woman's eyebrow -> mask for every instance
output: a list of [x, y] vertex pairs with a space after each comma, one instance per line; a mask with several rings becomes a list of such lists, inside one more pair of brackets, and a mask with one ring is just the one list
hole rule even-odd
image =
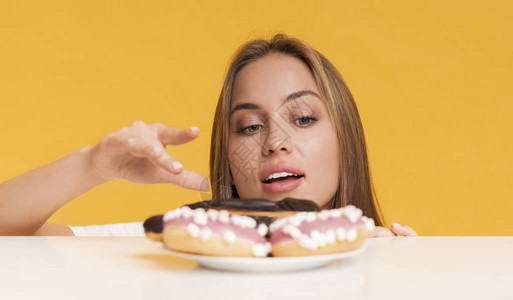
[[284, 103], [288, 102], [301, 97], [305, 95], [311, 95], [321, 99], [319, 95], [316, 93], [310, 90], [303, 90], [295, 92], [294, 92], [287, 96], [285, 100], [284, 99]]
[[[316, 93], [310, 90], [303, 90], [295, 92], [294, 92], [290, 94], [284, 99], [283, 103], [285, 103], [296, 99], [301, 97], [305, 95], [311, 95], [321, 99], [319, 95]], [[261, 108], [258, 104], [246, 102], [238, 104], [234, 107], [230, 113], [230, 116], [235, 112], [239, 110], [248, 109], [256, 110]]]
[[235, 112], [239, 110], [247, 109], [251, 109], [253, 110], [262, 108], [258, 105], [253, 103], [244, 102], [246, 103], [241, 103], [235, 106], [231, 112], [230, 111], [230, 116]]

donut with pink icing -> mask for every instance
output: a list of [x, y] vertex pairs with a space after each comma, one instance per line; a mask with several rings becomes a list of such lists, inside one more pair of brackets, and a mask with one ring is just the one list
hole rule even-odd
[[327, 210], [323, 210], [319, 212], [300, 212], [290, 216], [278, 219], [270, 224], [270, 241], [272, 245], [272, 253], [274, 257], [293, 256], [303, 256], [335, 253], [353, 250], [359, 248], [362, 244], [370, 231], [374, 230], [374, 221], [362, 215], [362, 211], [354, 206], [350, 205], [342, 208]]
[[234, 214], [230, 214], [227, 210], [222, 210], [212, 209], [206, 210], [202, 208], [192, 209], [187, 205], [169, 212], [163, 216], [163, 226], [162, 239], [166, 248], [176, 251], [198, 254], [216, 256], [244, 256], [263, 257], [268, 256], [271, 251], [271, 246], [266, 237], [268, 230], [268, 226], [263, 223], [258, 224], [254, 218], [247, 216]]

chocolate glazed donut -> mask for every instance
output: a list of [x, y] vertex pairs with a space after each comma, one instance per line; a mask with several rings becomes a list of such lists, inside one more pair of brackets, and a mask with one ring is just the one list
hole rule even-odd
[[[224, 210], [228, 210], [230, 214], [237, 214], [250, 216], [257, 221], [258, 225], [262, 223], [268, 226], [275, 218], [291, 215], [297, 212], [320, 211], [319, 207], [313, 201], [301, 199], [287, 198], [277, 202], [264, 199], [248, 199], [233, 198], [229, 199], [216, 199], [185, 205], [192, 209], [202, 208], [206, 210], [211, 209]], [[163, 215], [156, 215], [147, 219], [143, 225], [147, 237], [156, 241], [162, 241], [162, 234], [164, 227]]]

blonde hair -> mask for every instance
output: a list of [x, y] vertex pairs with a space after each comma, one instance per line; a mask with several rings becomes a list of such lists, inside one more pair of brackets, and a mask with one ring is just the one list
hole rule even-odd
[[298, 58], [306, 64], [311, 70], [319, 89], [338, 139], [340, 170], [340, 180], [336, 193], [324, 208], [336, 208], [352, 204], [361, 209], [366, 216], [373, 218], [377, 225], [383, 225], [384, 221], [379, 206], [373, 186], [369, 168], [364, 132], [356, 105], [347, 85], [338, 71], [325, 57], [303, 41], [295, 38], [290, 38], [283, 34], [277, 34], [269, 40], [259, 39], [250, 41], [241, 46], [234, 56], [227, 72], [215, 113], [211, 141], [210, 166], [210, 174], [212, 189], [212, 198], [217, 199], [227, 199], [238, 196], [232, 181], [228, 157], [229, 124], [231, 96], [234, 80], [237, 74], [244, 66], [265, 56], [274, 53], [279, 53]]

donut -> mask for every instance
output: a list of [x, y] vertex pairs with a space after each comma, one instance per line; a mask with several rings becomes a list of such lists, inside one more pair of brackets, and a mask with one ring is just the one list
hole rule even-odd
[[350, 205], [342, 208], [327, 210], [323, 210], [319, 212], [300, 212], [290, 216], [278, 219], [269, 225], [270, 234], [270, 242], [272, 246], [272, 255], [276, 257], [301, 256], [329, 254], [343, 252], [353, 250], [359, 248], [363, 243], [367, 236], [367, 232], [374, 230], [374, 221], [362, 215], [362, 211], [354, 206]]
[[147, 237], [153, 240], [163, 242], [164, 246], [171, 250], [196, 254], [214, 256], [259, 257], [271, 256], [280, 257], [318, 255], [336, 253], [358, 249], [367, 237], [367, 232], [374, 230], [374, 221], [362, 215], [362, 211], [351, 205], [341, 208], [321, 211], [313, 201], [288, 198], [277, 202], [261, 199], [241, 199], [235, 198], [226, 200], [214, 200], [198, 202], [181, 207], [162, 215], [151, 216], [144, 223], [144, 229]]
[[164, 226], [162, 238], [165, 246], [171, 250], [196, 254], [215, 256], [226, 256], [245, 257], [249, 256], [260, 257], [268, 256], [271, 250], [270, 244], [267, 240], [266, 235], [268, 231], [268, 227], [263, 223], [258, 224], [256, 220], [248, 216], [231, 214], [226, 210], [211, 209], [207, 211], [202, 208], [191, 209], [190, 207], [185, 206], [166, 213], [163, 218]]
[[155, 215], [145, 220], [144, 224], [143, 222], [143, 226], [145, 233], [146, 237], [152, 240], [162, 242], [163, 220], [164, 215]]
[[318, 207], [313, 201], [289, 198], [276, 202], [263, 199], [242, 199], [235, 198], [226, 200], [213, 200], [194, 203], [178, 208], [163, 215], [159, 215], [148, 218], [143, 224], [147, 238], [157, 241], [162, 241], [169, 250], [198, 254], [217, 256], [250, 256], [259, 257], [268, 256], [271, 250], [268, 240], [268, 225], [277, 217], [290, 215], [299, 211], [319, 211]]
[[209, 209], [223, 209], [228, 210], [230, 214], [237, 214], [255, 216], [264, 216], [272, 218], [278, 218], [290, 215], [300, 211], [318, 211], [320, 210], [318, 206], [315, 202], [308, 200], [292, 198], [287, 198], [276, 202], [264, 199], [256, 198], [247, 198], [245, 199], [235, 198], [229, 199], [218, 199], [199, 202], [187, 205], [192, 209], [200, 208]]

